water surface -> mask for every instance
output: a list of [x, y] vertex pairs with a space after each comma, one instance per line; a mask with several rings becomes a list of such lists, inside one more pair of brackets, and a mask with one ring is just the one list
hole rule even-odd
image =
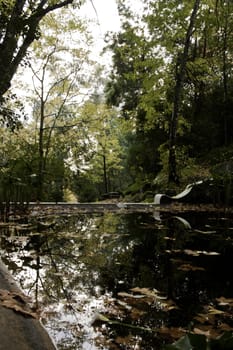
[[59, 349], [105, 350], [110, 349], [162, 349], [163, 345], [171, 343], [183, 335], [188, 330], [214, 338], [226, 331], [233, 330], [232, 310], [233, 306], [233, 277], [231, 271], [233, 259], [233, 218], [214, 213], [186, 213], [175, 215], [155, 213], [147, 213], [122, 214], [118, 213], [86, 214], [71, 216], [49, 217], [31, 220], [27, 225], [16, 225], [1, 228], [1, 257], [26, 294], [31, 296], [33, 309], [37, 311], [43, 323]]

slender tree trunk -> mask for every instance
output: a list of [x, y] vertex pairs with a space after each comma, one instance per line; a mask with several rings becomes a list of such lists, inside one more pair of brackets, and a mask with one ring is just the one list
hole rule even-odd
[[200, 0], [195, 0], [192, 12], [190, 19], [189, 26], [186, 34], [183, 52], [181, 56], [178, 56], [177, 61], [177, 66], [175, 80], [175, 84], [173, 105], [173, 109], [170, 124], [169, 147], [169, 170], [168, 179], [169, 183], [173, 182], [174, 183], [179, 184], [179, 177], [177, 173], [176, 145], [177, 131], [177, 125], [180, 107], [180, 103], [183, 87], [185, 75], [186, 66], [188, 58], [188, 54], [190, 45], [190, 41], [194, 27], [199, 7], [200, 3]]
[[[228, 139], [228, 128], [227, 111], [228, 91], [228, 87], [227, 58], [228, 44], [229, 22], [229, 16], [231, 15], [229, 5], [229, 1], [226, 2], [226, 4], [220, 1], [216, 0], [215, 7], [215, 11], [217, 22], [218, 31], [222, 31], [222, 44], [223, 42], [222, 51], [222, 70], [223, 92], [223, 106], [222, 110], [224, 139], [224, 144], [227, 145], [229, 140]], [[221, 5], [224, 16], [224, 24], [222, 24], [223, 20], [219, 17], [219, 8]]]
[[103, 160], [104, 176], [104, 184], [105, 192], [108, 193], [108, 185], [107, 172], [106, 157], [107, 156], [103, 155]]
[[38, 171], [38, 179], [37, 196], [37, 200], [41, 201], [43, 197], [43, 193], [44, 173], [44, 167], [45, 169], [44, 162], [44, 144], [43, 146], [44, 140], [44, 102], [42, 97], [41, 101], [40, 114], [40, 120], [39, 135], [38, 154], [39, 152]]
[[223, 109], [224, 116], [223, 114], [224, 126], [224, 144], [227, 145], [228, 143], [228, 133], [227, 128], [228, 130], [227, 123], [227, 106], [226, 106], [228, 98], [228, 88], [227, 65], [227, 30], [228, 29], [224, 28], [224, 33], [223, 46], [224, 44], [223, 53], [223, 100], [224, 104]]

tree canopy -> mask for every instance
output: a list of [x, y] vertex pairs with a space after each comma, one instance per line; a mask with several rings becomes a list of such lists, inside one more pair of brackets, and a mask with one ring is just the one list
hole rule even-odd
[[47, 14], [71, 4], [74, 6], [80, 6], [82, 1], [66, 0], [61, 1], [43, 0], [36, 0], [32, 1], [20, 0], [12, 0], [8, 1], [2, 0], [0, 2], [0, 69], [1, 73], [0, 92], [0, 98], [1, 106], [0, 110], [3, 120], [14, 127], [17, 117], [13, 111], [8, 109], [4, 104], [7, 99], [3, 96], [10, 88], [12, 80], [20, 64], [27, 64], [27, 55], [28, 49], [33, 42], [39, 38], [41, 34], [40, 29], [40, 22]]
[[[104, 60], [102, 65], [90, 58], [92, 41], [88, 25], [78, 17], [80, 1], [19, 1], [1, 2], [0, 59], [2, 78], [0, 85], [2, 124], [4, 128], [15, 126], [16, 121], [20, 121], [22, 130], [18, 130], [17, 137], [11, 136], [20, 149], [16, 168], [14, 146], [1, 170], [4, 179], [21, 179], [14, 182], [17, 186], [21, 183], [34, 189], [30, 199], [63, 200], [68, 192], [74, 197], [83, 200], [99, 200], [104, 192], [116, 191], [135, 200], [153, 199], [153, 194], [162, 188], [176, 191], [190, 182], [220, 176], [215, 171], [223, 161], [230, 166], [233, 138], [231, 130], [233, 126], [232, 73], [232, 59], [233, 43], [231, 34], [233, 26], [231, 1], [177, 1], [149, 0], [141, 12], [136, 14], [126, 1], [117, 1], [121, 24], [119, 32], [107, 33], [105, 50], [111, 52], [111, 62]], [[31, 104], [27, 123], [22, 121], [23, 107], [27, 102], [23, 99], [17, 101], [16, 82], [27, 94]], [[24, 76], [30, 68], [33, 81], [26, 89]], [[26, 157], [28, 144], [35, 152], [30, 154], [31, 167]], [[4, 137], [8, 146], [8, 131]]]

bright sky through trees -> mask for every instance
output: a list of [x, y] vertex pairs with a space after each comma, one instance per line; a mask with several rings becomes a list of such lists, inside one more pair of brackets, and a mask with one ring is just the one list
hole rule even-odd
[[104, 37], [107, 31], [118, 31], [120, 28], [120, 20], [118, 14], [117, 6], [115, 0], [88, 0], [83, 6], [80, 10], [81, 17], [83, 17], [92, 22], [89, 29], [94, 37], [95, 42], [95, 46], [97, 50], [101, 50], [104, 45]]

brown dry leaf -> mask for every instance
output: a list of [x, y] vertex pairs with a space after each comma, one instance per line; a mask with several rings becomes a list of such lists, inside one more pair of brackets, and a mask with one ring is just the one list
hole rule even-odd
[[232, 332], [233, 330], [233, 328], [229, 326], [229, 325], [225, 323], [221, 323], [218, 328], [222, 329], [221, 330], [221, 331], [228, 332], [228, 331]]
[[208, 338], [216, 339], [222, 332], [220, 329], [217, 329], [208, 325], [205, 326], [201, 325], [202, 326], [195, 327], [193, 331], [196, 334], [200, 334], [204, 335]]
[[211, 256], [220, 255], [220, 253], [212, 251], [213, 252], [201, 251], [196, 251], [189, 249], [185, 249], [184, 252], [185, 254], [193, 256], [207, 255]]
[[115, 338], [115, 342], [118, 344], [128, 346], [132, 345], [132, 341], [134, 344], [135, 340], [132, 336], [133, 335], [129, 335], [125, 337], [123, 337], [119, 336]]
[[171, 258], [171, 261], [176, 264], [185, 264], [190, 263], [186, 260], [184, 260], [176, 258]]
[[204, 271], [206, 270], [202, 267], [193, 266], [190, 264], [183, 264], [177, 268], [179, 269], [177, 270], [188, 271]]
[[217, 300], [217, 301], [219, 305], [224, 306], [228, 305], [232, 307], [233, 307], [233, 298], [230, 298], [220, 297], [215, 299]]
[[175, 249], [171, 250], [166, 250], [164, 251], [170, 254], [179, 253], [183, 252], [179, 249]]
[[213, 256], [218, 255], [220, 255], [220, 253], [214, 251], [210, 252], [204, 251], [198, 251], [199, 254], [208, 255], [212, 256], [213, 254]]
[[182, 337], [186, 332], [187, 331], [183, 329], [179, 327], [180, 328], [172, 327], [164, 327], [166, 326], [162, 327], [158, 329], [158, 333], [168, 335], [175, 339], [178, 339]]
[[7, 290], [3, 289], [0, 289], [0, 300], [3, 300], [9, 298], [9, 296], [10, 296], [16, 300], [24, 304], [25, 304], [32, 301], [31, 300], [29, 297], [22, 293], [18, 292], [11, 292]]
[[208, 320], [208, 318], [206, 314], [199, 314], [193, 318], [199, 322], [199, 323], [203, 324], [207, 322]]
[[132, 320], [136, 320], [141, 319], [139, 318], [146, 314], [146, 311], [140, 310], [136, 308], [133, 308], [131, 311], [130, 316], [131, 314], [131, 318]]
[[144, 296], [153, 297], [151, 298], [165, 299], [166, 301], [167, 297], [160, 295], [157, 294], [162, 294], [157, 290], [155, 289], [151, 290], [147, 288], [143, 288], [135, 287], [136, 288], [132, 288], [131, 291], [134, 291], [132, 292], [143, 294]]
[[196, 314], [198, 315], [193, 318], [199, 322], [199, 323], [204, 324], [206, 323], [214, 325], [216, 320], [215, 315], [216, 314], [212, 314], [198, 313], [200, 314]]
[[178, 308], [174, 302], [170, 299], [165, 301], [164, 301], [160, 303], [161, 307], [162, 307], [163, 311], [169, 311], [174, 309], [178, 309]]
[[198, 328], [194, 328], [193, 331], [195, 334], [204, 335], [208, 338], [209, 336], [210, 338], [210, 330], [208, 329], [209, 330], [205, 330]]
[[166, 296], [162, 295], [161, 294], [158, 290], [155, 289], [151, 290], [147, 288], [143, 288], [135, 287], [136, 288], [132, 288], [131, 291], [140, 293], [149, 298], [148, 303], [156, 302], [160, 308], [164, 311], [169, 311], [173, 309], [177, 309], [177, 307], [173, 301], [172, 300], [168, 300]]
[[200, 252], [194, 251], [190, 249], [185, 249], [184, 252], [185, 254], [195, 256], [199, 256], [200, 254]]
[[31, 311], [31, 310], [26, 303], [30, 300], [26, 296], [21, 293], [11, 292], [7, 290], [0, 289], [0, 305], [13, 310], [26, 316], [37, 318], [37, 314]]

